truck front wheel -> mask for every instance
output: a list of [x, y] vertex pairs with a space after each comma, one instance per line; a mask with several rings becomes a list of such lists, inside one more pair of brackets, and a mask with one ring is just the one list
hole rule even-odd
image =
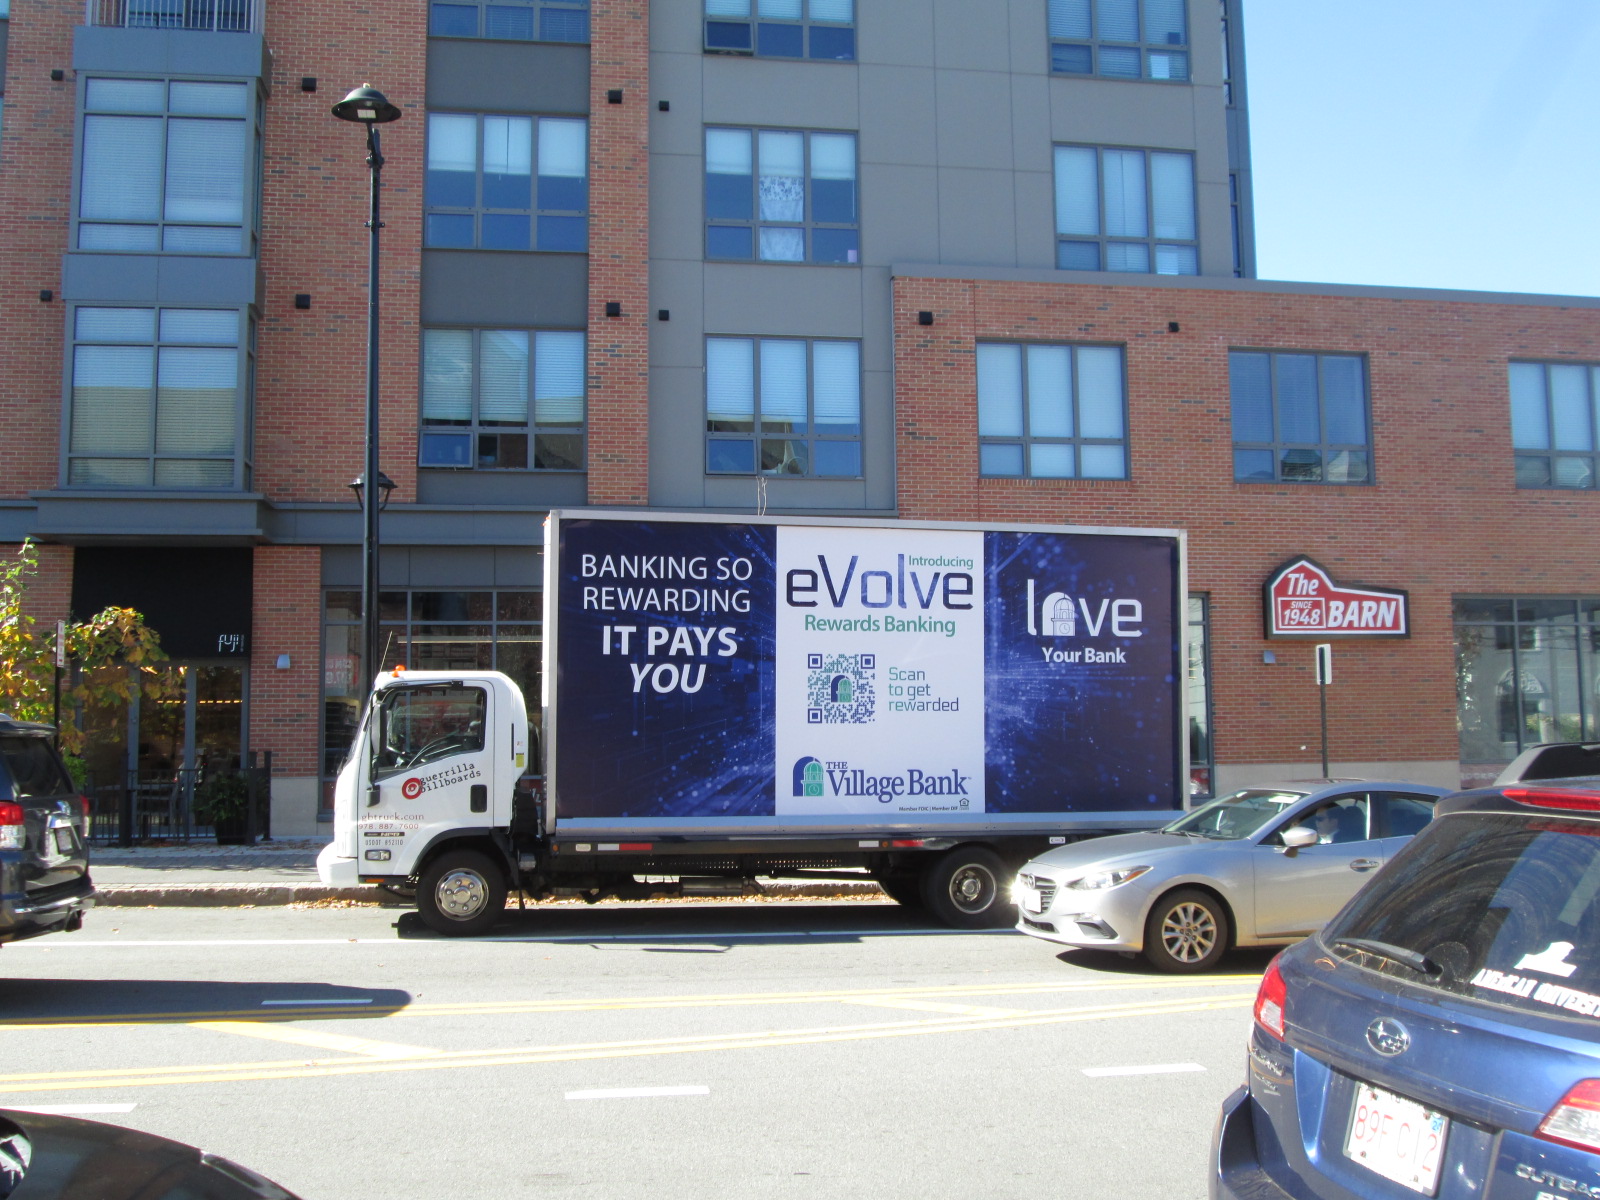
[[504, 914], [508, 888], [504, 870], [487, 855], [477, 850], [455, 850], [439, 855], [421, 872], [417, 890], [417, 906], [420, 917], [431, 929], [446, 936], [472, 936], [485, 932]]
[[930, 914], [946, 926], [973, 929], [1012, 924], [1016, 920], [1008, 895], [1010, 875], [997, 855], [983, 847], [959, 847], [950, 851], [928, 868], [922, 879], [922, 900]]

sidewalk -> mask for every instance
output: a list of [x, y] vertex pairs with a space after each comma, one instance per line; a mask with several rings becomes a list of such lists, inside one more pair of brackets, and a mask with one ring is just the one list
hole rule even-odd
[[[91, 850], [91, 871], [101, 906], [252, 906], [341, 901], [402, 903], [375, 886], [344, 888], [321, 885], [316, 872], [316, 856], [326, 842], [321, 840], [279, 839], [250, 846], [223, 846], [211, 842], [123, 847], [95, 845]], [[761, 880], [765, 894], [774, 898], [883, 897], [877, 885], [864, 878], [860, 881]]]

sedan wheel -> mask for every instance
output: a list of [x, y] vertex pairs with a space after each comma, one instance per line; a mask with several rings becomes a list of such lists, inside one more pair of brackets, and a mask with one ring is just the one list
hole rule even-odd
[[1144, 951], [1145, 957], [1159, 970], [1178, 973], [1203, 971], [1214, 967], [1228, 947], [1229, 923], [1226, 911], [1215, 897], [1196, 889], [1181, 889], [1162, 897], [1153, 908], [1147, 921]]

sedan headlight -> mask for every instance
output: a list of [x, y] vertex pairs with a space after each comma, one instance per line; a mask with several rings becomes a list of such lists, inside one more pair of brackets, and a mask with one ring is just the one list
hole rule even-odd
[[1119, 886], [1148, 872], [1151, 868], [1146, 865], [1135, 866], [1097, 871], [1070, 882], [1065, 886], [1077, 890], [1103, 890]]

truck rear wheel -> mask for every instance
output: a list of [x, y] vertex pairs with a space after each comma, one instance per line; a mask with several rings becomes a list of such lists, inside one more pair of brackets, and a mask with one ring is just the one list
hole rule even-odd
[[446, 936], [472, 936], [485, 932], [504, 914], [508, 888], [504, 869], [481, 851], [464, 849], [443, 853], [429, 863], [420, 876], [416, 895], [419, 917], [432, 929]]
[[932, 864], [923, 876], [921, 893], [924, 906], [940, 923], [957, 928], [988, 928], [1015, 923], [1015, 914], [1008, 895], [1010, 875], [997, 855], [981, 846], [954, 848]]

